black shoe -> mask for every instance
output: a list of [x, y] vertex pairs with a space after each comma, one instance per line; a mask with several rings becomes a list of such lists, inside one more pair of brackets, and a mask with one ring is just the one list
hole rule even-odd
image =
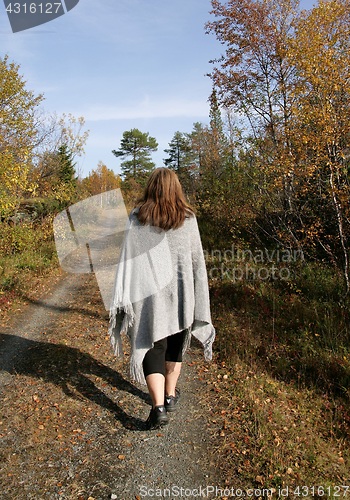
[[166, 409], [164, 405], [159, 405], [161, 406], [155, 406], [155, 407], [151, 409], [149, 416], [146, 422], [146, 425], [149, 430], [156, 429], [157, 429], [167, 424], [168, 424], [168, 418]]
[[167, 412], [172, 412], [176, 410], [176, 406], [179, 400], [180, 396], [180, 392], [178, 388], [176, 388], [175, 391], [175, 396], [169, 395], [171, 396], [166, 395], [165, 398], [165, 407]]

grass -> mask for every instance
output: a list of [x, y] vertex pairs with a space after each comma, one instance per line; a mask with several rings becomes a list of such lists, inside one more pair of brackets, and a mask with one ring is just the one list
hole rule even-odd
[[48, 217], [39, 223], [31, 222], [23, 222], [11, 227], [6, 223], [1, 223], [0, 258], [0, 300], [1, 308], [6, 307], [7, 303], [12, 301], [15, 296], [20, 296], [31, 288], [33, 278], [44, 274], [57, 267], [57, 257], [53, 238], [52, 227], [52, 218]]
[[[350, 459], [349, 445], [350, 427], [349, 392], [350, 382], [350, 338], [349, 305], [340, 292], [339, 280], [332, 271], [320, 265], [303, 263], [294, 268], [289, 280], [233, 280], [215, 278], [211, 280], [211, 305], [214, 323], [217, 329], [216, 350], [219, 377], [214, 392], [218, 409], [218, 436], [221, 440], [220, 451], [220, 464], [228, 480], [243, 488], [273, 488], [277, 496], [279, 488], [286, 487], [296, 488], [305, 485], [319, 485], [327, 488], [328, 497], [337, 498], [336, 485], [347, 484]], [[308, 496], [305, 489], [303, 497], [318, 498], [318, 493]], [[208, 269], [215, 264], [211, 260]], [[246, 443], [245, 449], [240, 445]]]
[[[244, 361], [256, 360], [275, 376], [288, 381], [295, 380], [311, 387], [349, 398], [350, 374], [350, 328], [349, 299], [341, 298], [339, 282], [326, 268], [322, 276], [322, 269], [318, 270], [320, 279], [315, 271], [309, 288], [303, 273], [311, 273], [306, 263], [302, 268], [293, 271], [293, 277], [288, 280], [240, 280], [216, 279], [212, 280], [212, 295], [216, 304], [214, 308], [218, 317], [239, 313], [239, 323], [244, 326], [233, 354], [238, 353]], [[228, 354], [227, 339], [219, 341], [219, 351]], [[234, 317], [223, 325], [223, 334], [230, 329]]]
[[220, 468], [227, 479], [227, 483], [244, 490], [248, 488], [268, 488], [274, 490], [277, 496], [279, 488], [293, 488], [316, 485], [324, 487], [348, 484], [349, 443], [343, 429], [339, 432], [339, 426], [344, 414], [344, 409], [338, 401], [325, 394], [321, 395], [305, 387], [297, 389], [296, 385], [279, 380], [255, 365], [249, 364], [236, 357], [225, 362], [218, 363], [220, 377], [215, 384], [215, 391], [211, 399], [216, 425], [216, 438], [219, 442], [217, 452]]

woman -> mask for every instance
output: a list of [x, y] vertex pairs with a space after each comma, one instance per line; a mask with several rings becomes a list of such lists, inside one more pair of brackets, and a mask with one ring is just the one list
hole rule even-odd
[[147, 423], [149, 429], [157, 428], [168, 423], [168, 412], [174, 411], [179, 395], [177, 384], [181, 369], [182, 357], [193, 335], [203, 343], [205, 359], [210, 360], [215, 332], [211, 322], [208, 285], [205, 262], [195, 214], [186, 201], [178, 178], [172, 170], [158, 167], [150, 176], [144, 194], [131, 214], [116, 275], [114, 297], [110, 313], [110, 334], [115, 353], [121, 356], [122, 350], [120, 332], [128, 333], [131, 343], [130, 369], [132, 378], [139, 382], [146, 383], [152, 400], [152, 407]]

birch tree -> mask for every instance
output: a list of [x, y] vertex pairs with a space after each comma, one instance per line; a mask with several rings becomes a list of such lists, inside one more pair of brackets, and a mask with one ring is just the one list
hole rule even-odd
[[312, 223], [305, 230], [315, 229], [311, 235], [324, 250], [331, 260], [335, 261], [343, 269], [347, 290], [350, 290], [349, 267], [350, 208], [350, 185], [349, 181], [350, 153], [350, 3], [345, 0], [320, 1], [318, 6], [302, 15], [296, 25], [295, 38], [291, 41], [289, 55], [290, 59], [297, 71], [298, 84], [295, 88], [295, 108], [293, 114], [295, 118], [293, 132], [298, 150], [299, 163], [303, 166], [304, 175], [300, 182], [300, 194], [304, 200], [304, 209]]

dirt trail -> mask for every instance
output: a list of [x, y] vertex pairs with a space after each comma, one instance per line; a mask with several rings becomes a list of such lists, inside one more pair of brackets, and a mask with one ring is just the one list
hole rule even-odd
[[160, 431], [147, 431], [143, 425], [151, 406], [145, 387], [131, 384], [128, 377], [128, 356], [118, 361], [113, 357], [106, 332], [108, 319], [93, 275], [68, 275], [63, 278], [46, 298], [32, 301], [12, 318], [10, 324], [0, 326], [0, 464], [0, 499], [90, 499], [187, 498], [198, 496], [214, 498], [205, 487], [224, 483], [216, 474], [208, 430], [209, 410], [203, 406], [202, 397], [207, 390], [202, 350], [193, 346], [187, 356], [180, 382], [182, 396], [178, 411], [171, 415], [170, 424]]

